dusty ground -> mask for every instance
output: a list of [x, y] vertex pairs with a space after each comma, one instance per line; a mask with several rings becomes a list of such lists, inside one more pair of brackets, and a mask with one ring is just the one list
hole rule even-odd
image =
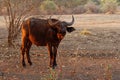
[[[64, 39], [61, 43], [58, 50], [57, 63], [58, 61], [58, 67], [54, 70], [48, 68], [49, 58], [47, 52], [47, 48], [45, 47], [36, 47], [34, 44], [32, 47], [30, 53], [33, 64], [32, 66], [27, 65], [27, 67], [23, 69], [20, 63], [20, 38], [17, 40], [18, 44], [16, 48], [8, 48], [7, 45], [7, 31], [4, 24], [2, 20], [2, 18], [0, 18], [0, 80], [120, 80], [120, 15], [106, 15], [92, 14], [90, 15], [75, 15], [75, 24], [73, 25], [76, 29], [77, 30], [70, 34], [68, 33]], [[61, 20], [70, 21], [72, 17], [68, 15], [64, 16], [66, 15], [62, 16]], [[83, 29], [86, 29], [92, 33], [90, 35], [86, 35], [80, 34]]]

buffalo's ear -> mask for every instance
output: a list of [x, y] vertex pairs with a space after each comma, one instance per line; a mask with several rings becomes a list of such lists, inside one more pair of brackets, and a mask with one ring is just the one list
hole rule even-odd
[[75, 28], [73, 27], [67, 27], [67, 30], [69, 33], [75, 30]]

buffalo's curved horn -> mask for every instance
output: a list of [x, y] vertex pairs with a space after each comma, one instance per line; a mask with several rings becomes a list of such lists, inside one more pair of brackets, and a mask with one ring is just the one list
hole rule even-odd
[[54, 23], [51, 19], [51, 15], [50, 18], [48, 20], [49, 25], [52, 26], [56, 25], [59, 21], [59, 20], [55, 22]]
[[66, 22], [68, 26], [71, 26], [74, 22], [74, 16], [72, 14], [72, 21], [70, 22]]

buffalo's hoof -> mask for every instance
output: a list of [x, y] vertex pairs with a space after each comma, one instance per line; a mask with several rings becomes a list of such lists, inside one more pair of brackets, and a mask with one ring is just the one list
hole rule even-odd
[[28, 62], [31, 67], [32, 63], [32, 62], [30, 61]]
[[58, 66], [57, 65], [58, 64], [53, 65], [53, 69], [54, 69]]
[[26, 64], [24, 63], [21, 64], [23, 65], [21, 66], [26, 67]]
[[55, 69], [56, 67], [57, 66], [53, 66], [52, 69]]
[[51, 66], [50, 64], [50, 68], [54, 69], [58, 66], [57, 65], [53, 65]]
[[57, 64], [54, 64], [55, 67], [57, 67]]

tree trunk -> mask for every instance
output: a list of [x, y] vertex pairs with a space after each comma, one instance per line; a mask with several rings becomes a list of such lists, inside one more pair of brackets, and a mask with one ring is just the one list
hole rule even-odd
[[8, 34], [8, 45], [9, 47], [13, 46], [13, 43], [11, 34]]
[[8, 30], [8, 45], [9, 47], [14, 46], [13, 43], [13, 35], [12, 26], [14, 26], [10, 23]]

